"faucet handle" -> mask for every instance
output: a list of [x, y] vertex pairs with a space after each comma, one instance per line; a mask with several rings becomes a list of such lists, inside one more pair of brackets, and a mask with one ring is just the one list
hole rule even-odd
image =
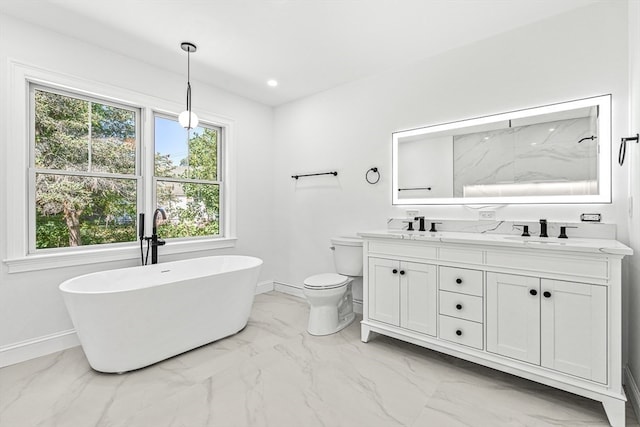
[[579, 228], [576, 226], [561, 226], [560, 229], [560, 233], [558, 237], [558, 238], [562, 238], [567, 239], [568, 237], [566, 234], [566, 229], [569, 228]]
[[520, 224], [514, 224], [515, 227], [523, 227], [523, 231], [522, 232], [521, 237], [530, 237], [529, 231], [529, 227], [528, 225]]
[[429, 231], [430, 232], [437, 232], [436, 225], [439, 224], [443, 224], [440, 222], [431, 222], [431, 227]]
[[406, 223], [408, 224], [407, 231], [414, 231], [413, 226], [413, 220], [406, 220], [401, 222]]

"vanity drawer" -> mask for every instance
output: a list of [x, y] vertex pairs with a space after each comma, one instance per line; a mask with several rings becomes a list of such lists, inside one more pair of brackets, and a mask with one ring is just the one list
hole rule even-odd
[[439, 293], [439, 310], [440, 314], [481, 323], [483, 322], [483, 301], [482, 297], [467, 295], [453, 292], [441, 291]]
[[481, 296], [483, 295], [483, 271], [440, 266], [439, 269], [440, 276], [439, 283], [439, 289], [448, 291], [457, 292], [470, 295]]
[[447, 316], [443, 315], [439, 315], [439, 337], [444, 340], [483, 350], [483, 324]]

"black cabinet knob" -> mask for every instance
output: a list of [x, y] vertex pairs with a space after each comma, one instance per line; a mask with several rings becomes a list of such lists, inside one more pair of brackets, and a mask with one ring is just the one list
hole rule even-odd
[[458, 284], [461, 284], [462, 283], [462, 279], [461, 278], [458, 278], [454, 281]]
[[456, 308], [457, 310], [461, 310], [462, 309], [462, 305], [460, 304], [456, 304]]
[[550, 298], [551, 296], [551, 292], [547, 291], [543, 292], [544, 297], [546, 298]]
[[459, 330], [455, 330], [457, 331], [455, 332], [457, 336], [461, 336], [462, 334], [462, 330], [458, 329]]
[[405, 271], [404, 270], [400, 270], [400, 274], [403, 275], [405, 274]]
[[537, 290], [533, 289], [532, 288], [529, 292], [530, 294], [534, 296], [537, 295]]
[[397, 274], [398, 272], [398, 270], [397, 269], [393, 269], [392, 272], [393, 274]]

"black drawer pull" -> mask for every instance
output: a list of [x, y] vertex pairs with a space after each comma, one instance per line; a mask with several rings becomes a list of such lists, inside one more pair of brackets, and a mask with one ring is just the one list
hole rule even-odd
[[545, 298], [549, 298], [551, 297], [551, 293], [549, 291], [545, 291], [544, 293], [543, 291], [543, 294]]
[[458, 284], [461, 284], [462, 283], [462, 279], [461, 278], [458, 278], [454, 281]]
[[456, 304], [456, 308], [457, 310], [461, 310], [462, 309], [462, 305], [460, 304]]
[[397, 269], [393, 269], [392, 272], [393, 274], [397, 274], [398, 272], [398, 270]]
[[537, 290], [533, 289], [532, 288], [529, 292], [531, 295], [536, 296], [537, 294]]
[[457, 331], [455, 332], [457, 336], [461, 336], [462, 334], [462, 330], [458, 329], [459, 330], [455, 330]]
[[405, 271], [404, 270], [400, 270], [400, 275], [404, 275], [405, 273]]

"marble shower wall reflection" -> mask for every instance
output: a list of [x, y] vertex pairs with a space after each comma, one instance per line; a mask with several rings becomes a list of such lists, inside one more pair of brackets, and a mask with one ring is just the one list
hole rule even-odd
[[586, 139], [579, 143], [581, 139], [598, 135], [596, 114], [586, 117], [567, 119], [453, 136], [453, 197], [514, 196], [544, 195], [598, 194], [598, 139]]

